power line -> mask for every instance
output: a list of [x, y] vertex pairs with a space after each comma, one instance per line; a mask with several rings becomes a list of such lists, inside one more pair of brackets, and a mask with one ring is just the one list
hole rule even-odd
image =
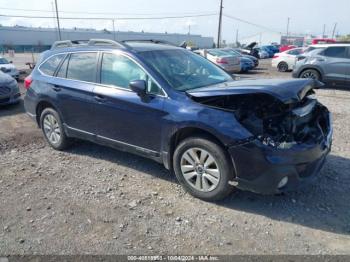
[[282, 33], [278, 31], [261, 25], [257, 24], [251, 22], [234, 16], [228, 15], [224, 13], [223, 15], [224, 17], [239, 21], [256, 27], [264, 29], [268, 31], [274, 32], [279, 34], [283, 34]]
[[[123, 15], [142, 16], [147, 16], [147, 15], [152, 16], [163, 15], [161, 16], [172, 15], [179, 15], [179, 13], [128, 13], [108, 12], [94, 12], [74, 11], [68, 11], [60, 10], [60, 13], [75, 14], [84, 14], [105, 15]], [[36, 12], [50, 13], [53, 11], [41, 9], [26, 9], [14, 8], [0, 7], [0, 9], [12, 11]], [[181, 12], [182, 15], [200, 15], [210, 13], [210, 11], [205, 11], [201, 12]]]
[[[213, 13], [209, 14], [193, 15], [173, 16], [152, 17], [117, 17], [119, 18], [111, 17], [60, 17], [61, 21], [62, 19], [69, 20], [114, 20], [112, 19], [119, 20], [153, 20], [170, 19], [189, 18], [200, 17], [204, 17], [215, 16], [218, 14], [216, 13]], [[51, 19], [56, 17], [50, 16], [39, 16], [19, 15], [8, 15], [0, 14], [0, 17], [22, 18], [35, 19]]]

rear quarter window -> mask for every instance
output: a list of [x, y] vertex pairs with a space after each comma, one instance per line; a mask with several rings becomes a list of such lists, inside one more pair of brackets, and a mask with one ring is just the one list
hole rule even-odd
[[43, 64], [40, 65], [39, 70], [43, 73], [50, 76], [53, 76], [58, 66], [62, 60], [65, 56], [65, 54], [57, 54], [59, 55], [55, 55], [46, 60]]

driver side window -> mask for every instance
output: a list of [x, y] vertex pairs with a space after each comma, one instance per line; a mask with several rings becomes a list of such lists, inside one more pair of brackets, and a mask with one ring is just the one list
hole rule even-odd
[[111, 85], [127, 89], [129, 89], [129, 85], [130, 81], [137, 80], [146, 80], [148, 93], [155, 94], [163, 94], [161, 89], [158, 86], [146, 73], [142, 68], [133, 61], [126, 56], [109, 53], [104, 53], [102, 58], [101, 71], [101, 84]]

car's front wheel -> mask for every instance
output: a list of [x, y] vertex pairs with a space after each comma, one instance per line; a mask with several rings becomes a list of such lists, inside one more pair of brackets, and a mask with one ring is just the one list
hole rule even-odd
[[62, 150], [69, 146], [70, 142], [69, 138], [66, 135], [59, 115], [54, 109], [50, 108], [47, 108], [42, 111], [40, 121], [40, 125], [46, 140], [54, 149], [58, 150]]
[[227, 154], [220, 145], [204, 137], [192, 137], [184, 140], [178, 145], [174, 153], [173, 164], [175, 173], [178, 180], [187, 191], [194, 196], [207, 201], [214, 201], [223, 199], [233, 191], [233, 186], [229, 185], [229, 181], [233, 179], [233, 172], [231, 163]]

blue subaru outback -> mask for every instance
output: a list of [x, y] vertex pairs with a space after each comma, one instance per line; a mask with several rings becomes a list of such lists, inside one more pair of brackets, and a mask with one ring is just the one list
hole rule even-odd
[[314, 88], [321, 88], [321, 83], [310, 79], [288, 80], [254, 80], [236, 81], [227, 73], [204, 58], [188, 50], [157, 41], [132, 41], [118, 42], [97, 39], [84, 42], [70, 41], [56, 42], [49, 51], [44, 52], [32, 73], [24, 80], [27, 91], [25, 98], [25, 109], [41, 128], [47, 141], [54, 149], [61, 150], [67, 147], [73, 138], [87, 140], [154, 159], [175, 173], [178, 180], [189, 193], [204, 200], [212, 201], [224, 198], [236, 188], [267, 194], [273, 194], [295, 189], [300, 185], [313, 180], [319, 172], [331, 147], [332, 132], [329, 110], [315, 99]]

